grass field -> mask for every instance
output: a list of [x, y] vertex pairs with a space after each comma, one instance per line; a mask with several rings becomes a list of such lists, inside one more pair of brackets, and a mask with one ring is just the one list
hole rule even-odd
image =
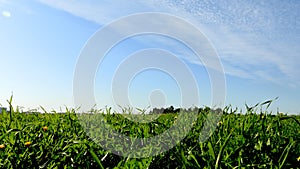
[[[218, 123], [215, 131], [208, 140], [202, 143], [198, 141], [199, 134], [203, 126], [203, 122], [209, 113], [213, 113], [209, 108], [201, 109], [198, 114], [198, 119], [193, 125], [192, 129], [185, 138], [168, 151], [155, 156], [144, 158], [132, 158], [119, 156], [105, 150], [99, 145], [92, 141], [84, 131], [74, 110], [67, 110], [66, 114], [54, 113], [38, 113], [26, 114], [12, 109], [12, 112], [2, 112], [0, 115], [0, 168], [112, 168], [299, 168], [300, 164], [300, 115], [288, 115], [277, 113], [277, 115], [271, 115], [268, 111], [257, 109], [247, 108], [248, 111], [242, 114], [227, 107], [221, 119]], [[159, 135], [174, 124], [179, 114], [163, 114], [157, 119], [149, 123], [139, 123], [135, 121], [131, 121], [120, 114], [109, 113], [103, 115], [108, 123], [112, 125], [115, 130], [134, 138], [138, 138], [149, 137]]]

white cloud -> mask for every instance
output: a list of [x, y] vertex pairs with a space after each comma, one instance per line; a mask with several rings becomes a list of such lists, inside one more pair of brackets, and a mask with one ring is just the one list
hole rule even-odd
[[70, 13], [74, 15], [97, 23], [101, 25], [107, 24], [113, 20], [133, 13], [139, 12], [152, 11], [156, 9], [150, 6], [144, 1], [133, 1], [113, 0], [115, 1], [108, 0], [104, 0], [100, 1], [92, 0], [79, 1], [67, 0], [62, 1], [60, 0], [39, 0], [39, 1], [55, 8], [63, 10]]
[[2, 16], [7, 17], [7, 18], [11, 17], [11, 13], [8, 11], [2, 11]]
[[[294, 46], [299, 46], [299, 38], [293, 34], [287, 34], [296, 30], [297, 24], [295, 15], [297, 8], [290, 4], [278, 6], [275, 4], [265, 4], [260, 6], [250, 7], [254, 4], [248, 5], [246, 4], [242, 5], [238, 3], [231, 3], [228, 5], [219, 4], [219, 8], [227, 8], [224, 10], [215, 10], [211, 13], [213, 8], [218, 8], [218, 4], [214, 7], [204, 6], [199, 7], [190, 4], [191, 7], [186, 7], [178, 13], [197, 25], [207, 36], [215, 47], [221, 58], [226, 73], [236, 76], [246, 78], [269, 81], [275, 83], [293, 86], [297, 85], [300, 86], [300, 69], [297, 68], [300, 61], [299, 52], [299, 48]], [[286, 23], [285, 29], [279, 32], [278, 28], [283, 26], [277, 21], [278, 17], [282, 20], [288, 20], [292, 23]], [[290, 10], [291, 14], [284, 14], [287, 16], [275, 16], [283, 10], [285, 11]], [[200, 13], [194, 15], [188, 12], [187, 8], [190, 10], [194, 9]], [[209, 15], [207, 17], [204, 10], [208, 11]], [[240, 5], [240, 7], [232, 7], [232, 5]], [[245, 8], [249, 8], [248, 11], [255, 10], [249, 13]]]
[[[120, 17], [139, 12], [167, 12], [183, 18], [196, 25], [208, 38], [215, 47], [223, 62], [224, 68], [227, 74], [244, 78], [248, 78], [268, 81], [276, 83], [287, 83], [292, 86], [295, 85], [300, 85], [300, 70], [297, 65], [300, 63], [299, 50], [299, 38], [295, 37], [295, 33], [299, 32], [299, 22], [297, 22], [297, 10], [300, 5], [300, 3], [293, 4], [289, 3], [266, 3], [262, 2], [258, 3], [236, 0], [215, 3], [211, 1], [198, 1], [186, 0], [182, 1], [166, 0], [151, 0], [134, 2], [117, 0], [113, 1], [108, 0], [102, 1], [95, 1], [91, 0], [85, 1], [77, 1], [67, 0], [63, 1], [57, 0], [39, 0], [42, 2], [59, 9], [63, 10], [72, 14], [97, 23], [101, 25], [106, 24]], [[190, 62], [199, 63], [190, 57]], [[189, 52], [184, 54], [189, 56]]]

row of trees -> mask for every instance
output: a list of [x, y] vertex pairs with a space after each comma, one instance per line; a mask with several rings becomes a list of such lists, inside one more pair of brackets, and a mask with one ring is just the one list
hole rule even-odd
[[[212, 110], [212, 109], [208, 107], [200, 108], [196, 108], [198, 107], [185, 109], [184, 110], [179, 108], [176, 109], [172, 106], [171, 106], [167, 108], [155, 108], [150, 112], [153, 114], [162, 114], [175, 113], [179, 113], [181, 109], [182, 110], [188, 112], [193, 111], [204, 112], [208, 112]], [[217, 109], [214, 111], [218, 112], [222, 112], [222, 110], [221, 109]]]
[[154, 108], [152, 111], [153, 114], [162, 114], [175, 113], [179, 113], [180, 109], [178, 108], [179, 109], [175, 109], [173, 108], [175, 107], [171, 106], [167, 108]]

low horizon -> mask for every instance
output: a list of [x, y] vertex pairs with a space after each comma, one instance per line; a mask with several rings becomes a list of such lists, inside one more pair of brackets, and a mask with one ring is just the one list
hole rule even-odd
[[[231, 105], [225, 105], [223, 108], [219, 107], [210, 107], [206, 105], [199, 106], [183, 107], [171, 105], [166, 105], [162, 107], [154, 107], [148, 106], [143, 108], [139, 107], [119, 107], [119, 109], [113, 109], [113, 106], [107, 106], [98, 108], [97, 106], [96, 106], [89, 111], [101, 111], [106, 114], [108, 109], [112, 110], [113, 114], [114, 113], [124, 114], [123, 110], [127, 110], [128, 112], [126, 113], [130, 113], [129, 109], [133, 110], [133, 109], [138, 111], [136, 112], [145, 113], [150, 113], [155, 111], [153, 110], [170, 110], [171, 107], [175, 112], [177, 108], [178, 109], [182, 110], [196, 109], [203, 109], [208, 108], [214, 110], [220, 109], [224, 111], [228, 110], [226, 111], [232, 110], [234, 113], [239, 114], [246, 114], [248, 108], [252, 112], [257, 114], [261, 113], [265, 113], [275, 115], [279, 113], [280, 114], [295, 115], [300, 115], [300, 112], [285, 112], [281, 111], [278, 107], [276, 111], [269, 109], [269, 107], [279, 98], [275, 98], [275, 99], [266, 100], [262, 102], [257, 102], [256, 104], [252, 105], [245, 104], [244, 107], [239, 107]], [[34, 108], [26, 108], [21, 106], [15, 105], [14, 104], [12, 99], [12, 105], [14, 109], [19, 109], [20, 112], [31, 113], [29, 112], [50, 113], [66, 113], [68, 109], [69, 110], [75, 110], [75, 113], [79, 113], [80, 108], [78, 107], [66, 107], [66, 105], [63, 109], [62, 107], [58, 110], [51, 109], [49, 110], [41, 106]], [[7, 111], [10, 111], [10, 105], [8, 102], [8, 106], [3, 106], [0, 102], [0, 114], [3, 109]], [[158, 114], [162, 114], [164, 112], [162, 112]], [[9, 102], [9, 100], [6, 101]], [[122, 109], [122, 111], [119, 110]]]

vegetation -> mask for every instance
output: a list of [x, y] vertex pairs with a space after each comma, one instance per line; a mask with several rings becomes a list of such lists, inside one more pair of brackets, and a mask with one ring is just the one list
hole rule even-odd
[[[3, 111], [0, 115], [0, 168], [116, 168], [299, 168], [300, 164], [300, 115], [289, 115], [278, 113], [274, 115], [267, 111], [260, 109], [258, 114], [255, 107], [247, 107], [247, 111], [243, 115], [230, 107], [226, 107], [223, 111], [223, 115], [216, 128], [209, 139], [204, 142], [199, 142], [198, 139], [205, 119], [209, 113], [214, 113], [211, 109], [207, 108], [201, 109], [192, 109], [188, 111], [198, 111], [197, 119], [188, 135], [174, 147], [168, 151], [158, 155], [145, 158], [132, 158], [119, 156], [105, 150], [98, 144], [92, 141], [84, 131], [82, 126], [74, 109], [66, 110], [67, 113], [23, 113], [18, 110], [14, 110], [12, 105], [9, 112]], [[107, 122], [113, 126], [115, 130], [134, 138], [138, 138], [149, 137], [161, 134], [165, 130], [171, 127], [177, 119], [181, 112], [168, 113], [163, 115], [149, 123], [141, 123], [129, 120], [120, 114], [110, 113], [108, 108], [106, 114], [102, 114], [105, 118]]]

